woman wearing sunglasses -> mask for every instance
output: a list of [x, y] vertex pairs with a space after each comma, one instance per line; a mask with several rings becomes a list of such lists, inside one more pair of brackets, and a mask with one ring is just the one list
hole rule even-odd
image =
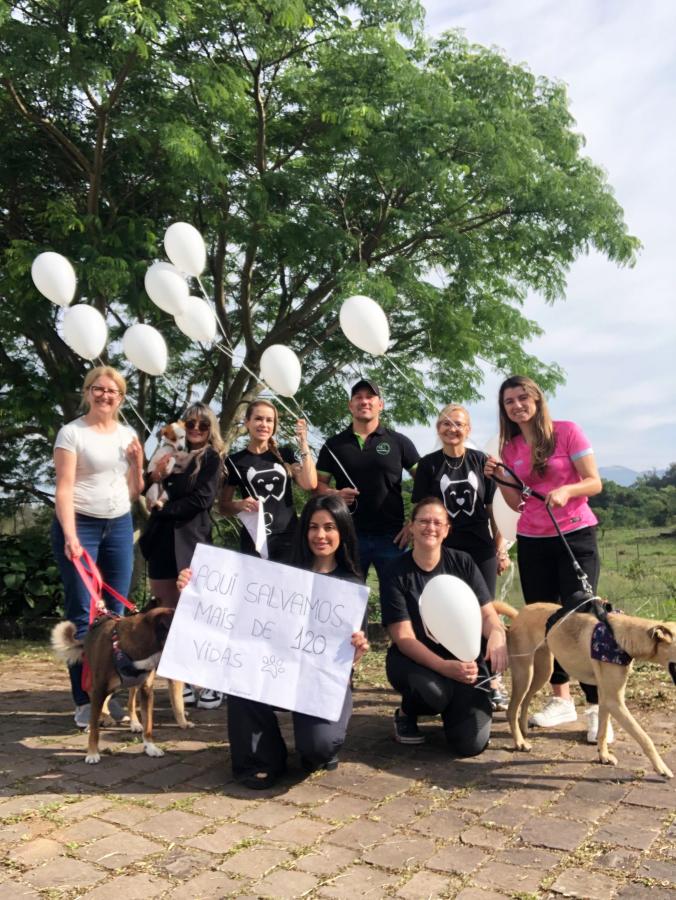
[[[125, 597], [129, 592], [133, 562], [133, 530], [130, 503], [137, 498], [143, 485], [143, 450], [134, 432], [118, 421], [119, 411], [126, 394], [126, 381], [113, 367], [100, 366], [89, 371], [84, 382], [82, 396], [84, 415], [60, 428], [55, 442], [54, 459], [56, 475], [55, 512], [51, 534], [51, 542], [64, 585], [65, 594], [64, 607], [65, 616], [76, 625], [78, 639], [86, 633], [89, 622], [90, 597], [70, 560], [80, 558], [85, 548], [97, 563], [105, 582]], [[69, 666], [76, 725], [85, 729], [89, 723], [89, 697], [82, 687], [82, 665]], [[104, 594], [107, 608], [119, 614], [124, 611], [120, 602]], [[113, 703], [109, 711], [116, 718], [123, 716], [121, 708]]]
[[[161, 605], [176, 608], [180, 594], [176, 581], [178, 572], [190, 564], [197, 543], [211, 543], [211, 523], [210, 510], [217, 495], [224, 444], [217, 419], [210, 407], [203, 403], [195, 403], [186, 410], [183, 420], [186, 428], [186, 443], [190, 456], [188, 464], [183, 471], [167, 473], [170, 454], [160, 461], [149, 477], [152, 482], [160, 481], [169, 498], [160, 509], [155, 508], [138, 544], [148, 563], [148, 572], [151, 592]], [[198, 693], [192, 685], [185, 685], [183, 692], [184, 703], [207, 709], [218, 708], [222, 702], [222, 694], [206, 689]]]
[[[479, 570], [469, 555], [443, 546], [449, 530], [449, 516], [440, 498], [430, 497], [421, 500], [412, 510], [411, 527], [413, 548], [386, 568], [381, 589], [382, 622], [393, 642], [386, 656], [386, 670], [389, 681], [403, 698], [394, 716], [395, 739], [402, 744], [421, 744], [426, 739], [418, 728], [417, 720], [419, 715], [441, 715], [448, 748], [457, 757], [474, 757], [484, 751], [490, 736], [492, 710], [488, 685], [490, 677], [486, 663], [490, 664], [493, 673], [503, 672], [507, 664], [506, 636]], [[419, 609], [419, 601], [426, 584], [439, 574], [452, 575], [466, 582], [476, 595], [481, 612], [482, 634], [486, 641], [485, 655], [468, 662], [458, 660], [445, 647], [434, 640], [425, 627]]]
[[151, 593], [164, 606], [175, 607], [180, 594], [176, 586], [177, 572], [189, 565], [197, 543], [211, 543], [211, 519], [209, 513], [217, 494], [222, 453], [224, 446], [216, 416], [207, 404], [197, 403], [188, 408], [184, 417], [187, 449], [191, 455], [184, 471], [166, 474], [170, 456], [161, 459], [149, 477], [152, 482], [160, 481], [169, 498], [161, 509], [154, 510], [139, 544], [147, 561]]
[[[294, 481], [302, 490], [311, 491], [317, 487], [316, 467], [308, 444], [307, 422], [302, 419], [297, 420], [295, 430], [300, 452], [296, 455], [290, 447], [278, 447], [275, 437], [278, 429], [278, 414], [273, 404], [267, 400], [255, 400], [247, 406], [244, 423], [249, 438], [246, 448], [226, 457], [227, 481], [221, 493], [219, 508], [224, 515], [234, 516], [241, 512], [262, 512], [266, 535], [267, 558], [285, 562], [291, 554], [297, 521], [293, 498], [292, 486]], [[241, 552], [251, 555], [258, 555], [254, 541], [244, 526], [240, 533]], [[241, 499], [234, 499], [237, 491]]]

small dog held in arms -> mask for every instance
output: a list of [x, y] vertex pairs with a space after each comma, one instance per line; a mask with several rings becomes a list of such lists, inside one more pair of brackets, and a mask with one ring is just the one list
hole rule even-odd
[[528, 726], [528, 710], [531, 700], [550, 678], [555, 657], [571, 677], [584, 683], [597, 685], [599, 696], [598, 753], [601, 764], [617, 765], [617, 758], [608, 750], [607, 729], [610, 714], [635, 739], [649, 759], [657, 773], [671, 779], [673, 774], [658, 753], [652, 740], [628, 710], [625, 701], [625, 690], [633, 659], [664, 665], [676, 685], [676, 622], [662, 622], [611, 612], [607, 613], [607, 621], [614, 637], [615, 651], [622, 664], [592, 658], [592, 643], [599, 621], [593, 614], [579, 612], [561, 617], [546, 634], [547, 619], [562, 608], [552, 603], [536, 603], [525, 607], [518, 612], [504, 603], [496, 602], [497, 611], [512, 619], [508, 632], [508, 648], [512, 682], [512, 690], [507, 717], [516, 750], [529, 751], [531, 746], [524, 736]]
[[[167, 425], [159, 430], [159, 445], [148, 464], [148, 474], [152, 473], [157, 466], [159, 461], [168, 455], [171, 457], [165, 474], [170, 474], [173, 470], [180, 471], [189, 455], [186, 450], [186, 432], [185, 425], [181, 420]], [[160, 482], [152, 483], [146, 494], [146, 501], [148, 509], [156, 508], [161, 509], [168, 498]]]
[[[55, 655], [70, 665], [80, 662], [85, 655], [91, 672], [92, 685], [89, 691], [91, 707], [89, 738], [85, 762], [92, 764], [100, 762], [99, 743], [99, 724], [104, 703], [108, 695], [120, 686], [140, 689], [142, 700], [143, 736], [144, 751], [150, 757], [161, 757], [165, 752], [153, 743], [153, 686], [155, 674], [174, 614], [174, 609], [157, 607], [146, 612], [122, 618], [104, 615], [99, 617], [82, 640], [75, 638], [75, 624], [68, 621], [60, 623], [52, 630], [51, 643]], [[182, 694], [173, 708], [183, 710]], [[181, 684], [174, 682], [169, 686], [176, 685], [176, 693], [181, 694]]]

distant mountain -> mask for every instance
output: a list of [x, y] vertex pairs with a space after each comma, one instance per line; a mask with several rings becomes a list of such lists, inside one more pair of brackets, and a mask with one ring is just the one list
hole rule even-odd
[[603, 466], [598, 468], [602, 479], [606, 480], [610, 480], [621, 486], [628, 487], [634, 483], [640, 473], [625, 466]]

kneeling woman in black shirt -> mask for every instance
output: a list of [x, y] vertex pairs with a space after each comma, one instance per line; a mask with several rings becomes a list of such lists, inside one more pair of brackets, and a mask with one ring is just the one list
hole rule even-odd
[[[476, 756], [484, 750], [489, 740], [492, 712], [487, 683], [475, 688], [475, 683], [488, 678], [487, 662], [493, 672], [502, 672], [508, 663], [505, 634], [483, 578], [469, 554], [442, 546], [449, 529], [448, 514], [440, 498], [428, 497], [417, 503], [412, 513], [413, 548], [386, 568], [381, 591], [382, 620], [393, 643], [388, 652], [386, 664], [388, 678], [393, 687], [402, 694], [401, 708], [395, 712], [395, 739], [402, 743], [416, 744], [425, 741], [417, 726], [418, 715], [441, 715], [447, 741], [452, 754], [461, 757]], [[481, 608], [482, 632], [486, 642], [485, 656], [470, 662], [459, 661], [445, 647], [431, 639], [425, 629], [419, 610], [419, 600], [426, 583], [439, 574], [449, 574], [461, 578], [473, 589]]]
[[[343, 500], [336, 495], [319, 495], [310, 499], [303, 509], [298, 525], [292, 565], [336, 579], [336, 593], [340, 594], [340, 579], [362, 585], [363, 579], [357, 567], [357, 539], [349, 512]], [[279, 727], [275, 706], [229, 694], [228, 701], [228, 732], [233, 773], [239, 782], [254, 790], [269, 788], [286, 769], [287, 749]], [[335, 722], [299, 712], [292, 712], [295, 743], [303, 767], [308, 773], [317, 769], [335, 769], [338, 764], [337, 754], [344, 742], [352, 708], [352, 690], [348, 684], [339, 720]], [[355, 664], [370, 647], [363, 631], [356, 631], [352, 636]], [[191, 576], [190, 570], [184, 570], [179, 577], [179, 589], [185, 587]]]

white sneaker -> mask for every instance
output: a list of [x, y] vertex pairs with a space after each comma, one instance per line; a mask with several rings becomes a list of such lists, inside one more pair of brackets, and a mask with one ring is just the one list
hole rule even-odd
[[75, 707], [74, 720], [77, 727], [81, 729], [88, 729], [90, 722], [90, 717], [91, 707], [90, 702], [82, 705], [78, 705]]
[[529, 724], [541, 727], [551, 727], [562, 724], [573, 722], [577, 720], [577, 714], [573, 700], [568, 700], [557, 697], [552, 697], [541, 711], [529, 717]]
[[[596, 744], [598, 740], [599, 712], [598, 705], [588, 705], [585, 711], [585, 715], [587, 718], [587, 742], [591, 744]], [[609, 718], [607, 732], [607, 743], [610, 744], [614, 742], [614, 733], [611, 719]]]
[[121, 724], [129, 721], [129, 718], [124, 709], [114, 696], [111, 696], [108, 703], [108, 710], [110, 715], [117, 724]]
[[223, 701], [223, 697], [221, 693], [208, 689], [204, 689], [197, 700], [197, 707], [205, 709], [214, 709], [220, 707]]
[[193, 688], [190, 684], [185, 684], [183, 688], [183, 697], [184, 705], [188, 706], [196, 704], [197, 698], [195, 692]]

